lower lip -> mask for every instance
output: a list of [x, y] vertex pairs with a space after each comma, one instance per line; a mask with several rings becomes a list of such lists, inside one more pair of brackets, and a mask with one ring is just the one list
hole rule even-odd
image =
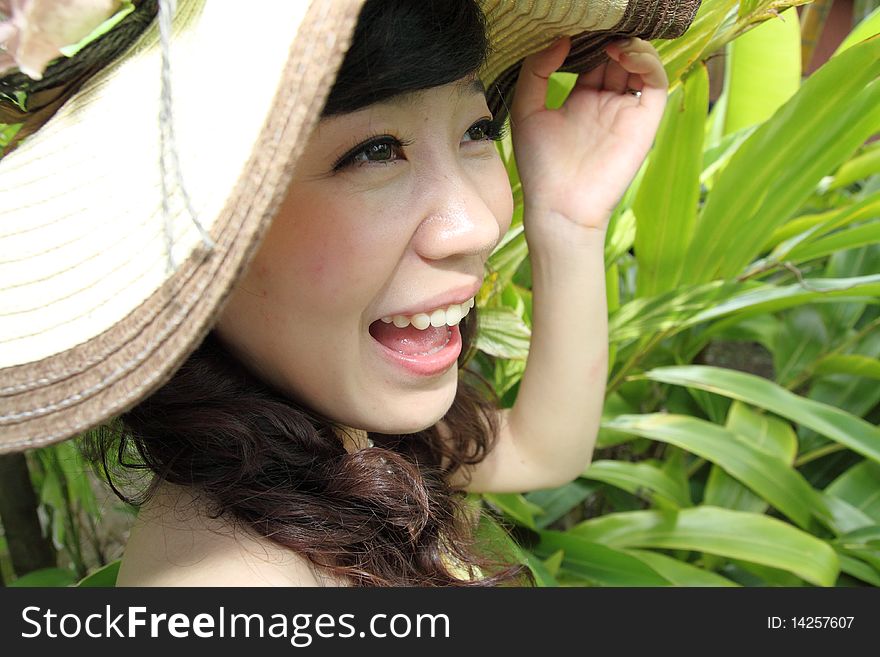
[[446, 371], [456, 363], [462, 349], [462, 342], [459, 325], [451, 327], [451, 335], [447, 344], [441, 349], [435, 353], [424, 356], [402, 354], [387, 347], [371, 337], [372, 343], [376, 345], [384, 358], [395, 365], [402, 368], [412, 374], [423, 377], [429, 377], [438, 375]]

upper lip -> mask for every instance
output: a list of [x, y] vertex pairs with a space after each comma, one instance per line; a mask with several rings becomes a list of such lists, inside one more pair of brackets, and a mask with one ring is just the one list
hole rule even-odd
[[481, 286], [481, 281], [477, 280], [476, 282], [458, 287], [452, 289], [421, 301], [415, 305], [402, 309], [382, 314], [381, 317], [391, 317], [398, 315], [413, 316], [420, 313], [427, 313], [439, 308], [446, 308], [451, 305], [463, 303], [472, 297], [475, 297], [479, 291]]

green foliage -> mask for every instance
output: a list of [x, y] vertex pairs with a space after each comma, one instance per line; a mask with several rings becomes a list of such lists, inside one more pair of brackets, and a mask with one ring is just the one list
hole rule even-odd
[[[517, 540], [540, 585], [727, 586], [880, 586], [880, 303], [880, 142], [866, 143], [880, 133], [880, 14], [876, 10], [857, 26], [835, 55], [807, 79], [800, 79], [800, 32], [793, 2], [705, 0], [685, 37], [656, 44], [670, 79], [670, 99], [651, 153], [610, 220], [605, 252], [609, 300], [610, 366], [606, 402], [594, 460], [580, 478], [562, 488], [519, 495], [484, 495], [484, 501], [518, 527]], [[521, 196], [509, 142], [500, 149], [516, 186], [518, 228], [490, 259], [499, 273], [478, 300], [493, 318], [479, 361], [512, 406], [527, 354], [522, 344], [531, 323], [522, 300], [528, 298], [528, 264], [521, 224]], [[727, 63], [724, 90], [709, 112], [706, 60], [724, 52]], [[553, 76], [547, 105], [559, 107], [572, 84], [571, 76]], [[499, 354], [517, 358], [514, 369]], [[510, 324], [495, 328], [501, 316]]]

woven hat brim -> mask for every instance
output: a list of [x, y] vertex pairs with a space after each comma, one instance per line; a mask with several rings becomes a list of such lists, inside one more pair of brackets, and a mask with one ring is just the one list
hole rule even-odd
[[511, 102], [514, 88], [524, 57], [549, 45], [561, 35], [572, 36], [571, 49], [559, 71], [574, 73], [583, 73], [591, 70], [608, 59], [603, 47], [615, 40], [630, 37], [646, 39], [672, 39], [683, 35], [692, 23], [701, 4], [701, 0], [610, 0], [603, 2], [567, 2], [543, 3], [547, 10], [541, 13], [541, 20], [523, 20], [523, 13], [536, 11], [534, 3], [510, 2], [503, 0], [483, 0], [483, 7], [490, 27], [489, 34], [492, 52], [481, 77], [486, 86], [489, 108], [495, 117], [504, 117]]
[[[188, 254], [170, 278], [146, 294], [143, 301], [108, 329], [68, 349], [0, 369], [0, 453], [50, 444], [77, 434], [131, 407], [165, 382], [209, 331], [235, 281], [250, 261], [287, 189], [295, 163], [316, 121], [351, 38], [362, 0], [308, 3], [297, 29], [290, 25], [282, 47], [287, 56], [272, 86], [273, 91], [256, 128], [257, 136], [241, 161], [230, 192], [220, 185], [212, 191], [223, 201], [216, 211], [203, 214], [217, 248], [209, 254], [197, 247], [198, 237], [184, 216], [179, 195], [175, 195], [175, 251]], [[23, 171], [36, 190], [42, 178], [65, 175], [65, 170], [40, 170], [41, 161], [64, 161], [66, 153], [59, 151], [51, 140], [78, 119], [76, 102], [92, 93], [99, 95], [112, 79], [98, 75], [40, 131], [0, 163], [3, 186]], [[0, 227], [0, 268], [17, 266], [13, 231], [38, 230], [38, 225]], [[128, 255], [154, 259], [146, 274], [163, 276], [164, 256], [159, 246], [162, 224], [160, 209], [146, 213], [152, 218], [157, 248]], [[182, 22], [191, 21], [194, 32], [201, 20], [212, 20], [203, 3], [180, 4], [175, 19], [175, 38]], [[216, 107], [221, 110], [224, 101], [248, 102], [247, 78], [234, 78], [226, 89], [218, 88]], [[154, 51], [148, 64], [158, 76], [158, 30], [154, 23], [133, 48], [147, 44]], [[28, 185], [5, 187], [7, 207], [21, 203]], [[129, 125], [129, 130], [156, 130], [158, 101], [147, 125]], [[81, 148], [82, 166], [95, 166], [89, 159], [101, 156]], [[224, 128], [234, 131], [236, 114], [231, 112]], [[0, 307], [0, 314], [13, 315], [12, 301]], [[61, 240], [57, 248], [75, 249], [77, 244]], [[91, 108], [83, 121], [100, 121]], [[26, 295], [10, 296], [5, 297], [25, 305]], [[137, 57], [131, 57], [123, 66], [135, 68]], [[226, 32], [230, 44], [236, 44], [235, 32]], [[176, 88], [175, 98], [185, 97], [185, 88]], [[210, 3], [215, 16], [219, 6], [233, 3]], [[82, 277], [88, 276], [87, 261], [82, 261]], [[143, 165], [155, 169], [158, 165], [153, 159]], [[97, 240], [103, 228], [96, 226], [93, 232]], [[40, 273], [30, 273], [31, 280], [39, 282]], [[217, 129], [217, 140], [223, 140], [224, 131]], [[30, 197], [37, 205], [47, 199]], [[206, 191], [203, 206], [212, 200]], [[10, 349], [6, 360], [16, 356]], [[0, 341], [10, 338], [4, 331]]]

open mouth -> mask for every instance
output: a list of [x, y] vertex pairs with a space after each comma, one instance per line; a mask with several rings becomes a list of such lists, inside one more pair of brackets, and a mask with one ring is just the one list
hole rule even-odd
[[455, 366], [462, 350], [462, 340], [458, 324], [451, 326], [446, 325], [419, 330], [411, 325], [403, 329], [378, 321], [371, 324], [369, 331], [376, 345], [380, 358], [393, 366], [395, 370], [419, 377], [432, 377], [441, 376]]
[[448, 345], [453, 335], [452, 327], [445, 324], [439, 327], [429, 326], [424, 329], [419, 329], [410, 324], [400, 329], [392, 323], [387, 323], [377, 320], [370, 325], [369, 332], [374, 339], [389, 350], [408, 356], [429, 356], [439, 352]]

